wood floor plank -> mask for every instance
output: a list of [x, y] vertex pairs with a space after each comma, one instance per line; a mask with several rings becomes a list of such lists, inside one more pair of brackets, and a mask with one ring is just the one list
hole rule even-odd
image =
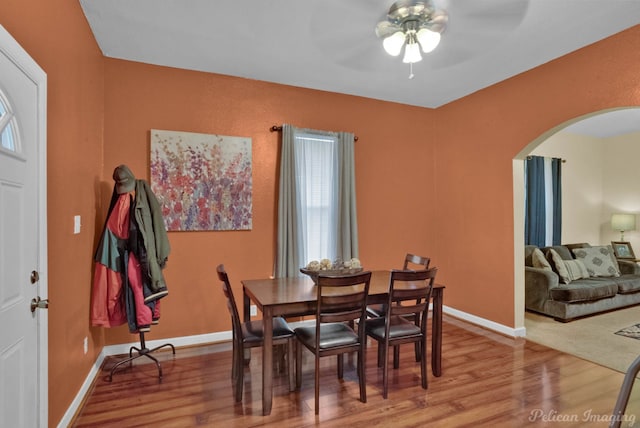
[[[446, 316], [443, 331], [443, 374], [437, 378], [429, 374], [427, 391], [420, 388], [420, 369], [414, 358], [412, 345], [402, 346], [399, 370], [389, 369], [389, 399], [382, 399], [382, 370], [376, 366], [376, 346], [369, 346], [367, 360], [367, 403], [360, 403], [355, 359], [346, 359], [344, 380], [337, 379], [334, 358], [326, 358], [321, 361], [320, 414], [314, 415], [313, 358], [303, 351], [303, 381], [300, 391], [289, 393], [286, 374], [275, 373], [272, 415], [262, 417], [261, 384], [261, 349], [253, 349], [251, 364], [246, 368], [243, 402], [234, 404], [230, 377], [231, 353], [229, 344], [177, 349], [175, 357], [169, 352], [158, 352], [164, 376], [159, 383], [155, 364], [145, 363], [142, 358], [114, 375], [111, 383], [105, 379], [117, 358], [108, 358], [72, 425], [76, 427], [252, 427], [310, 427], [315, 426], [343, 428], [374, 427], [521, 427], [526, 426], [607, 427], [624, 374], [522, 339], [509, 338]], [[634, 386], [629, 411], [639, 411], [640, 388]]]

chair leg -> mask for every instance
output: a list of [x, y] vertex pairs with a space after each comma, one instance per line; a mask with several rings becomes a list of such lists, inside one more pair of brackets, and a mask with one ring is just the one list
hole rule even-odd
[[364, 403], [368, 402], [367, 401], [366, 392], [366, 354], [365, 346], [361, 346], [361, 348], [358, 352], [358, 374], [360, 386], [360, 401]]
[[235, 340], [232, 343], [232, 367], [231, 376], [232, 380], [235, 380], [237, 375], [237, 360], [242, 357], [242, 353], [238, 350], [238, 346], [236, 345]]
[[301, 386], [302, 366], [302, 349], [303, 347], [301, 343], [296, 343], [296, 357], [295, 361], [296, 369], [296, 389], [300, 390]]
[[388, 342], [385, 343], [386, 347], [384, 348], [383, 363], [383, 399], [387, 399], [388, 391], [388, 373], [389, 353], [389, 349]]
[[276, 373], [282, 373], [283, 371], [284, 362], [285, 354], [283, 351], [283, 345], [277, 345], [273, 347], [273, 360], [274, 366]]
[[296, 341], [295, 337], [293, 337], [288, 339], [287, 344], [287, 364], [289, 384], [289, 391], [291, 392], [295, 391], [296, 387], [296, 378], [294, 373], [294, 369], [296, 362], [295, 363], [294, 353], [296, 345]]
[[400, 347], [401, 346], [397, 345], [393, 347], [394, 355], [393, 357], [394, 369], [398, 369], [399, 367]]
[[424, 338], [419, 342], [421, 346], [421, 372], [422, 388], [427, 390], [428, 386], [427, 375], [427, 371], [426, 366], [427, 368], [426, 359], [427, 361], [426, 354], [426, 339]]
[[378, 359], [377, 363], [378, 367], [382, 367], [384, 359], [384, 351], [383, 344], [382, 342], [378, 342]]
[[337, 375], [338, 379], [343, 379], [344, 365], [344, 354], [338, 354], [337, 357]]
[[[415, 361], [417, 362], [421, 361], [421, 347], [420, 342], [415, 342], [414, 349], [415, 347]], [[421, 316], [420, 318], [416, 317], [415, 322], [416, 327], [420, 327], [421, 323]]]
[[243, 396], [244, 358], [244, 351], [243, 347], [238, 347], [239, 350], [237, 354], [234, 359], [233, 365], [236, 366], [236, 376], [234, 380], [235, 400], [237, 402], [241, 402]]
[[315, 414], [318, 415], [319, 413], [319, 371], [320, 367], [319, 362], [319, 354], [318, 356], [317, 351], [316, 349], [315, 356], [315, 409]]

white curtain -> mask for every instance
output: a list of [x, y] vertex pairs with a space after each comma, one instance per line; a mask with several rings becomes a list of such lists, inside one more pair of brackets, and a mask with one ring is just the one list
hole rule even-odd
[[344, 132], [330, 132], [302, 129], [284, 124], [282, 131], [282, 140], [278, 208], [278, 229], [275, 277], [299, 276], [299, 268], [305, 266], [309, 261], [323, 258], [347, 260], [358, 256], [357, 220], [355, 186], [354, 151], [354, 134]]

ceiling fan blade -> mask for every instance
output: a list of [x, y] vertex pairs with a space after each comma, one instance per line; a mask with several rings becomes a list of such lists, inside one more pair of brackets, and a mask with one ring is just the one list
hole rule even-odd
[[399, 26], [388, 21], [380, 21], [376, 26], [375, 31], [376, 35], [380, 38], [385, 38], [403, 29]]

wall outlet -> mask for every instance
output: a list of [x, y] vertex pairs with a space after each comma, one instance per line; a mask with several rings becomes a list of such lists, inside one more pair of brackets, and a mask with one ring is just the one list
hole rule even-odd
[[86, 355], [88, 352], [88, 337], [85, 337], [83, 343], [84, 354]]
[[256, 305], [251, 305], [250, 308], [250, 316], [257, 316], [257, 309]]

